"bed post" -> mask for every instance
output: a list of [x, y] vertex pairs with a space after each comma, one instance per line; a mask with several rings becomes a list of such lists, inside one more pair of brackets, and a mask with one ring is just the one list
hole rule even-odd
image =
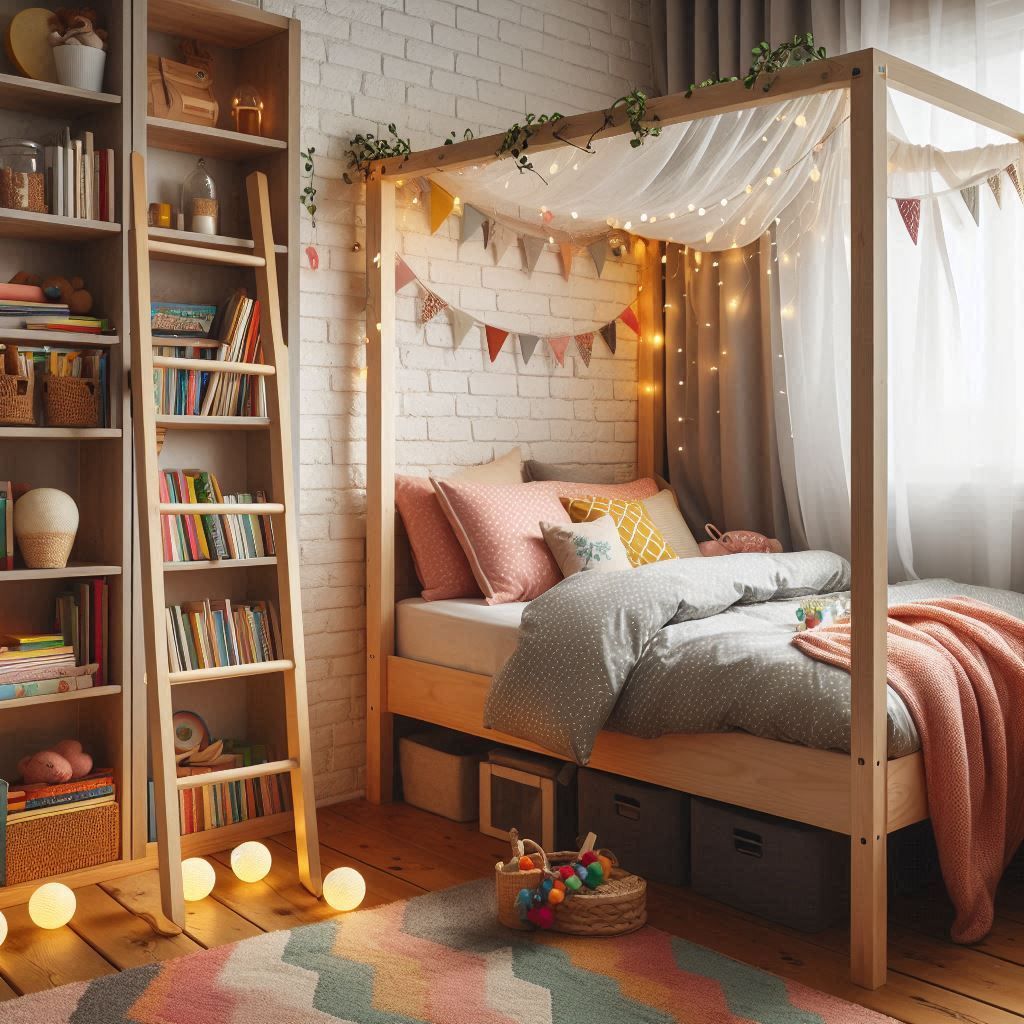
[[366, 324], [367, 352], [367, 526], [366, 542], [367, 658], [366, 790], [368, 799], [375, 804], [392, 800], [394, 759], [392, 715], [387, 711], [387, 659], [394, 651], [394, 495], [395, 291], [395, 185], [382, 179], [378, 168], [366, 183], [366, 264], [367, 291]]
[[887, 295], [886, 188], [887, 182], [886, 83], [874, 51], [868, 51], [863, 65], [851, 80], [851, 451], [852, 637], [851, 714], [851, 973], [852, 981], [871, 990], [885, 984], [887, 965], [887, 702], [886, 679], [887, 551]]
[[657, 422], [659, 409], [663, 408], [658, 391], [660, 380], [655, 366], [663, 339], [661, 261], [661, 245], [658, 241], [637, 239], [634, 252], [639, 264], [638, 316], [640, 327], [637, 356], [638, 399], [637, 404], [637, 476], [650, 477], [664, 471], [657, 449], [661, 432]]

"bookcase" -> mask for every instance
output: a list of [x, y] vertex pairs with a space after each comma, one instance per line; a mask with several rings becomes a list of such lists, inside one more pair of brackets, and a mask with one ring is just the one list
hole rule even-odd
[[[0, 571], [0, 631], [48, 631], [57, 597], [78, 581], [103, 578], [109, 586], [109, 682], [104, 687], [0, 702], [0, 778], [13, 778], [19, 758], [65, 737], [81, 739], [102, 766], [114, 768], [120, 814], [121, 846], [119, 859], [74, 873], [63, 880], [79, 885], [136, 870], [153, 859], [148, 843], [146, 690], [142, 643], [132, 632], [141, 615], [131, 418], [128, 254], [129, 158], [133, 148], [147, 155], [150, 197], [178, 207], [181, 181], [201, 156], [217, 185], [221, 208], [217, 238], [171, 228], [150, 228], [150, 238], [238, 251], [250, 248], [244, 181], [251, 170], [263, 170], [269, 179], [283, 322], [289, 340], [293, 396], [298, 399], [299, 23], [230, 0], [94, 0], [109, 39], [103, 93], [89, 92], [21, 77], [0, 48], [0, 138], [46, 140], [63, 127], [94, 133], [96, 145], [115, 150], [115, 219], [112, 223], [0, 209], [0, 282], [20, 271], [84, 278], [97, 314], [110, 318], [112, 333], [95, 336], [0, 327], [0, 344], [73, 350], [98, 347], [108, 352], [109, 422], [97, 427], [0, 426], [0, 480], [61, 488], [79, 504], [80, 524], [68, 568]], [[265, 419], [165, 417], [161, 467], [210, 469], [229, 491], [271, 490]], [[215, 734], [281, 746], [284, 726], [280, 678], [270, 675], [176, 688], [176, 707], [199, 712]], [[147, 116], [147, 53], [179, 58], [178, 40], [195, 38], [213, 56], [213, 79], [222, 114], [212, 128]], [[166, 573], [168, 603], [210, 598], [277, 600], [274, 558], [174, 565]], [[169, 258], [152, 266], [153, 298], [219, 304], [239, 285], [255, 293], [253, 273], [241, 267], [196, 267]], [[277, 815], [186, 837], [186, 853], [225, 848], [250, 835], [269, 834], [287, 827], [290, 816]], [[265, 103], [260, 136], [239, 134], [230, 117], [230, 95], [244, 81], [259, 90]], [[25, 901], [38, 882], [0, 887], [0, 907]], [[0, 0], [0, 27], [30, 2]]]

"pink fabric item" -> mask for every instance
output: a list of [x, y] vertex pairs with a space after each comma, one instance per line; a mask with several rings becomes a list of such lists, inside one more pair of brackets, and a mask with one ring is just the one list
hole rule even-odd
[[[947, 598], [896, 605], [888, 610], [887, 673], [889, 684], [903, 698], [921, 737], [929, 804], [945, 884], [957, 914], [950, 933], [955, 942], [979, 942], [992, 929], [995, 894], [1002, 873], [1024, 836], [1024, 622], [984, 603], [964, 598]], [[849, 671], [851, 663], [851, 626], [848, 622], [798, 633], [792, 642], [807, 655]]]
[[429, 478], [397, 475], [395, 479], [395, 499], [409, 538], [417, 575], [423, 587], [422, 598], [428, 601], [466, 597], [479, 597], [481, 593], [467, 559], [441, 508]]
[[545, 488], [557, 497], [576, 497], [593, 496], [633, 501], [642, 500], [655, 496], [660, 489], [658, 483], [652, 478], [640, 478], [633, 481], [619, 484], [608, 483], [594, 484], [583, 482], [551, 481], [536, 481], [529, 483], [530, 487]]

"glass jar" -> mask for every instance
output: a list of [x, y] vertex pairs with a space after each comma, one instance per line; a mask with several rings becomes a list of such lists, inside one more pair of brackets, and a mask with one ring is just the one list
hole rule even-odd
[[262, 135], [262, 116], [264, 105], [261, 95], [255, 87], [244, 83], [236, 89], [231, 99], [231, 113], [235, 123], [235, 128], [237, 132], [253, 135]]
[[30, 140], [18, 139], [0, 140], [0, 207], [42, 213], [47, 213], [45, 178], [43, 170], [43, 146]]
[[219, 207], [215, 183], [207, 171], [204, 159], [200, 158], [191, 173], [184, 179], [181, 190], [181, 209], [185, 217], [187, 229], [194, 232], [213, 235], [218, 233], [218, 221]]

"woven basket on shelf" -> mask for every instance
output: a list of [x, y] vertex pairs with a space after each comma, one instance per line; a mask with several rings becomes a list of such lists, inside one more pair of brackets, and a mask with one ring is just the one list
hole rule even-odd
[[9, 817], [7, 829], [7, 885], [13, 885], [115, 861], [120, 853], [119, 805], [114, 802], [100, 806], [53, 814], [18, 823], [16, 815]]
[[100, 409], [98, 380], [88, 378], [63, 377], [51, 376], [45, 379], [43, 385], [44, 406], [47, 424], [51, 426], [74, 427], [95, 427], [99, 425]]
[[[646, 881], [621, 869], [611, 851], [600, 850], [615, 864], [610, 879], [594, 890], [582, 889], [558, 906], [554, 914], [553, 930], [564, 933], [595, 936], [614, 936], [634, 931], [646, 924]], [[515, 864], [521, 849], [516, 831], [511, 830], [512, 856], [508, 862], [496, 863], [495, 870], [498, 917], [502, 924], [520, 930], [532, 930], [533, 926], [521, 919], [516, 902], [520, 889], [536, 889], [552, 870], [579, 859], [582, 851], [563, 851], [548, 855], [532, 840], [522, 840], [522, 849], [532, 857], [538, 856], [543, 867], [520, 872]]]
[[34, 381], [27, 377], [0, 373], [0, 425], [31, 425], [35, 423], [33, 404]]

